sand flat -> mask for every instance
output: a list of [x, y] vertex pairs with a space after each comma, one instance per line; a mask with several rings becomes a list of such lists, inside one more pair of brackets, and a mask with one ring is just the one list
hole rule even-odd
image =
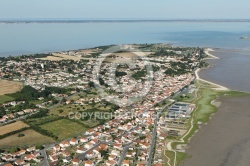
[[191, 157], [186, 159], [183, 165], [186, 166], [249, 166], [250, 160], [250, 108], [250, 97], [224, 97], [219, 100], [223, 102], [219, 109], [219, 110], [213, 117], [210, 121], [207, 126], [203, 127], [192, 139], [189, 145], [190, 147], [187, 152]]

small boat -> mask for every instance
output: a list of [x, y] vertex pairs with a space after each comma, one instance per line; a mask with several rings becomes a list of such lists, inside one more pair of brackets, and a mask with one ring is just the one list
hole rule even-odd
[[248, 37], [244, 36], [246, 37], [240, 37], [240, 39], [248, 39]]

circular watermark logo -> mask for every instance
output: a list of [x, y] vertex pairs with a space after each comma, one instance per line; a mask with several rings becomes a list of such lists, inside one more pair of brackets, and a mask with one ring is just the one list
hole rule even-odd
[[113, 46], [106, 50], [102, 52], [96, 60], [96, 62], [93, 68], [92, 80], [97, 91], [99, 95], [100, 95], [107, 101], [117, 105], [121, 107], [125, 107], [130, 106], [134, 103], [142, 100], [149, 92], [153, 83], [153, 69], [144, 52], [132, 46], [126, 45], [119, 46]]

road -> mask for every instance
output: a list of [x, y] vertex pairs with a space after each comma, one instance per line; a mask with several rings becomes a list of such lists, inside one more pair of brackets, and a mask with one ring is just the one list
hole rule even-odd
[[[123, 152], [120, 157], [118, 161], [118, 166], [120, 166], [122, 163], [125, 157], [126, 153], [127, 152], [129, 147], [133, 142], [133, 141], [129, 143], [124, 147], [124, 148]], [[155, 142], [155, 140], [157, 129], [157, 124], [159, 117], [160, 114], [157, 114], [157, 118], [155, 120], [154, 129], [152, 139], [153, 140], [152, 142]], [[154, 105], [153, 105], [148, 108], [142, 113], [137, 115], [137, 117], [141, 116], [144, 113], [148, 111], [152, 108], [156, 106]], [[119, 135], [120, 139], [123, 135], [128, 133], [132, 131], [133, 130], [135, 130], [133, 129], [139, 126], [137, 126], [130, 129], [131, 130], [125, 131], [120, 137]], [[154, 147], [155, 146], [151, 146], [150, 153], [149, 152], [151, 159], [152, 157], [152, 152], [154, 148]], [[168, 97], [167, 97], [163, 99], [157, 103], [157, 104], [162, 102], [170, 98]], [[166, 107], [166, 106], [162, 108], [161, 113]], [[154, 145], [156, 143], [152, 144]]]
[[42, 156], [43, 156], [43, 163], [42, 161], [43, 164], [41, 165], [45, 166], [49, 166], [49, 164], [46, 151], [45, 149], [44, 149], [40, 151]]
[[113, 142], [111, 142], [99, 141], [98, 143], [94, 145], [94, 146], [83, 153], [78, 155], [76, 158], [81, 160], [85, 160], [87, 158], [85, 157], [88, 152], [94, 150], [94, 149], [102, 144], [113, 144]]
[[100, 142], [96, 144], [91, 148], [86, 151], [86, 152], [79, 154], [76, 158], [80, 160], [84, 160], [87, 158], [85, 157], [88, 152], [93, 150], [97, 147], [100, 146], [101, 142]]
[[0, 124], [0, 126], [4, 126], [9, 124], [12, 123], [16, 122], [17, 121], [25, 119], [29, 116], [30, 116], [38, 112], [36, 112], [22, 116], [19, 117], [8, 121]]
[[131, 142], [127, 144], [124, 148], [122, 153], [117, 163], [118, 166], [121, 166], [124, 159], [129, 148], [129, 147], [133, 142], [132, 140]]
[[[148, 160], [147, 166], [151, 166], [153, 157], [153, 153], [154, 153], [153, 151], [155, 146], [156, 140], [157, 131], [158, 121], [160, 116], [163, 111], [168, 105], [167, 105], [163, 107], [160, 112], [158, 112], [156, 117], [154, 121], [154, 126], [151, 139], [151, 143], [148, 155], [149, 155]], [[167, 98], [163, 100], [161, 101], [163, 101], [167, 99], [169, 98]]]

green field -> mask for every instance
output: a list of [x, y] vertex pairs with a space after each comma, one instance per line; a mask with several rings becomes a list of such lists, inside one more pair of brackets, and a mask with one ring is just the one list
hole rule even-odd
[[97, 120], [91, 119], [92, 120], [83, 121], [82, 123], [90, 127], [91, 128], [96, 126], [100, 124], [101, 123]]
[[183, 102], [190, 102], [194, 101], [196, 96], [196, 92], [191, 92], [193, 93], [188, 93], [184, 95], [186, 96], [178, 95], [175, 99], [176, 101]]
[[80, 96], [78, 95], [72, 95], [74, 96], [70, 96], [68, 99], [68, 100], [72, 100], [76, 101], [76, 100], [80, 99]]
[[37, 118], [26, 119], [25, 122], [30, 125], [37, 125], [35, 126], [41, 125], [55, 121], [61, 119], [59, 118], [63, 118], [64, 117], [52, 116], [43, 116], [45, 117]]
[[4, 95], [0, 95], [0, 104], [7, 102], [12, 101], [15, 99], [9, 96]]
[[44, 124], [40, 126], [41, 128], [46, 130], [52, 133], [57, 136], [59, 140], [63, 140], [69, 138], [74, 137], [78, 135], [87, 130], [87, 128], [82, 125], [79, 124], [66, 119], [62, 119], [53, 122]]

